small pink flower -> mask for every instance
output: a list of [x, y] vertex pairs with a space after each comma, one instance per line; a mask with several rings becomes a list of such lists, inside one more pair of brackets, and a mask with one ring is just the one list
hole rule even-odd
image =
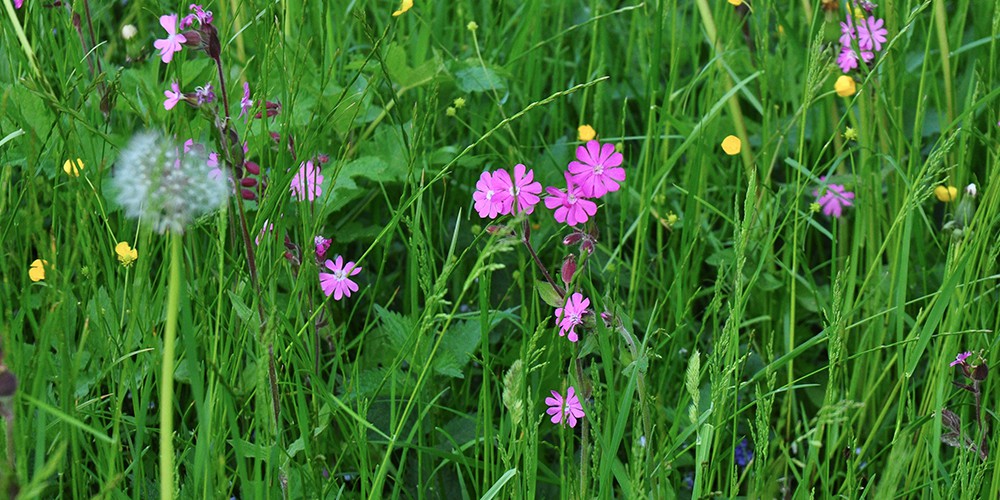
[[967, 360], [972, 354], [971, 352], [967, 351], [957, 355], [955, 360], [951, 362], [949, 366], [953, 367], [957, 365], [965, 365]]
[[859, 44], [860, 49], [864, 51], [881, 51], [882, 44], [886, 42], [888, 31], [883, 26], [885, 22], [881, 19], [876, 19], [873, 15], [859, 23], [857, 28]]
[[590, 140], [585, 146], [579, 146], [576, 153], [577, 161], [571, 161], [568, 165], [568, 170], [572, 175], [573, 182], [579, 185], [585, 197], [600, 197], [609, 192], [618, 191], [619, 183], [624, 181], [626, 177], [625, 169], [620, 167], [623, 161], [623, 155], [614, 151], [614, 145], [609, 143], [601, 145], [597, 140]]
[[843, 47], [841, 52], [837, 59], [837, 63], [843, 73], [847, 73], [851, 70], [858, 67], [858, 57], [856, 52], [848, 46]]
[[321, 174], [320, 169], [316, 167], [311, 160], [301, 163], [299, 170], [293, 178], [291, 182], [290, 189], [292, 197], [300, 201], [312, 201], [317, 197], [322, 194], [322, 189], [321, 185], [325, 177]]
[[23, 5], [24, 0], [14, 0], [14, 5], [16, 9], [20, 9]]
[[507, 178], [509, 183], [510, 175], [503, 168], [493, 172], [483, 172], [479, 180], [476, 185], [477, 191], [473, 194], [474, 206], [481, 218], [488, 218], [493, 219], [500, 215], [509, 213], [510, 205], [507, 199], [510, 195], [504, 188], [498, 178]]
[[842, 47], [847, 48], [851, 47], [851, 43], [855, 36], [855, 31], [852, 18], [849, 13], [846, 18], [846, 22], [840, 22], [841, 34], [839, 41]]
[[182, 47], [181, 44], [187, 41], [184, 35], [177, 33], [177, 14], [164, 15], [159, 18], [161, 26], [167, 31], [167, 38], [154, 41], [154, 47], [160, 50], [163, 63], [169, 63], [172, 59], [174, 53], [180, 51]]
[[[846, 191], [843, 185], [833, 184], [826, 185], [825, 191], [821, 197], [818, 190], [814, 191], [813, 195], [818, 197], [817, 202], [822, 208], [822, 210], [825, 215], [837, 218], [841, 217], [844, 207], [849, 207], [854, 205], [850, 200], [855, 199], [855, 193]], [[825, 179], [824, 176], [821, 180]]]
[[561, 308], [557, 308], [555, 312], [555, 316], [560, 329], [560, 336], [567, 336], [571, 342], [578, 342], [578, 336], [574, 328], [584, 322], [582, 318], [591, 302], [581, 294], [577, 292], [568, 298], [565, 306]]
[[219, 157], [217, 152], [212, 152], [208, 154], [207, 165], [211, 170], [209, 172], [209, 177], [214, 180], [223, 177], [223, 173], [219, 165]]
[[325, 266], [333, 273], [319, 273], [320, 284], [323, 291], [326, 296], [333, 295], [334, 299], [339, 301], [344, 297], [350, 297], [352, 292], [358, 291], [358, 285], [348, 277], [354, 276], [360, 273], [362, 269], [353, 262], [344, 263], [342, 256], [337, 256], [335, 261], [325, 260]]
[[163, 92], [166, 98], [163, 104], [165, 109], [169, 110], [173, 109], [180, 100], [184, 97], [178, 86], [177, 82], [171, 82], [171, 89]]
[[597, 207], [596, 203], [585, 198], [581, 188], [573, 181], [570, 173], [565, 171], [564, 175], [567, 182], [567, 190], [565, 191], [550, 186], [545, 189], [550, 196], [545, 199], [545, 205], [550, 209], [555, 209], [554, 216], [557, 222], [564, 223], [573, 226], [585, 222], [596, 213]]
[[254, 102], [250, 98], [250, 88], [248, 82], [244, 82], [243, 87], [243, 96], [241, 100], [241, 112], [240, 117], [247, 113], [251, 108]]
[[326, 254], [332, 242], [332, 240], [324, 237], [320, 235], [315, 237], [314, 241], [315, 245], [315, 251], [317, 259], [321, 261], [325, 259]]
[[571, 428], [575, 427], [577, 421], [585, 416], [582, 406], [575, 392], [575, 388], [571, 386], [567, 389], [567, 393], [565, 399], [559, 392], [551, 391], [552, 396], [545, 399], [545, 404], [549, 406], [545, 413], [552, 416], [551, 422], [555, 424], [560, 424], [564, 425], [568, 422]]
[[523, 164], [515, 164], [513, 181], [508, 173], [501, 168], [494, 177], [494, 189], [505, 192], [509, 195], [504, 197], [502, 213], [506, 214], [514, 211], [514, 203], [516, 199], [516, 212], [520, 213], [531, 214], [539, 200], [539, 194], [543, 191], [540, 182], [533, 182], [533, 170], [527, 170]]

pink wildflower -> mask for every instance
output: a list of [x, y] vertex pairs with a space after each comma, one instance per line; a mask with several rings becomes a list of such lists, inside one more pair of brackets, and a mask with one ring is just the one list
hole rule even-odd
[[495, 218], [499, 215], [509, 213], [510, 205], [507, 199], [510, 195], [508, 191], [505, 191], [498, 178], [507, 178], [509, 183], [510, 175], [503, 168], [493, 172], [483, 172], [479, 180], [476, 185], [477, 191], [472, 195], [475, 202], [475, 209], [479, 214], [481, 218]]
[[864, 20], [857, 27], [859, 46], [862, 51], [869, 50], [881, 51], [882, 44], [886, 42], [886, 38], [888, 31], [883, 26], [885, 22], [881, 19], [877, 19], [873, 16], [871, 16]]
[[222, 177], [223, 173], [219, 165], [219, 156], [217, 152], [212, 152], [208, 154], [207, 164], [211, 169], [209, 172], [209, 177], [212, 179], [217, 179]]
[[834, 184], [830, 184], [826, 186], [821, 197], [818, 190], [814, 191], [813, 195], [818, 197], [817, 202], [822, 208], [822, 210], [825, 215], [837, 218], [841, 217], [844, 207], [849, 207], [854, 205], [850, 200], [855, 199], [855, 193], [846, 191], [843, 185]]
[[516, 164], [514, 169], [513, 181], [508, 173], [502, 169], [494, 176], [494, 187], [496, 191], [506, 192], [509, 196], [504, 197], [501, 213], [510, 213], [515, 210], [514, 206], [516, 201], [516, 212], [521, 213], [531, 214], [539, 200], [539, 194], [543, 191], [540, 182], [533, 182], [533, 170], [527, 170], [523, 164]]
[[300, 201], [312, 201], [322, 193], [321, 185], [325, 177], [321, 174], [320, 169], [316, 167], [311, 160], [301, 163], [299, 170], [293, 178], [291, 182], [290, 189], [292, 197]]
[[578, 342], [578, 336], [574, 328], [584, 322], [582, 318], [591, 302], [581, 294], [577, 292], [568, 298], [564, 307], [556, 309], [555, 316], [560, 328], [560, 336], [567, 336], [571, 342]]
[[337, 256], [336, 261], [326, 260], [324, 265], [333, 273], [319, 273], [320, 284], [323, 291], [326, 296], [333, 295], [334, 299], [339, 301], [344, 297], [350, 297], [351, 293], [358, 291], [358, 285], [348, 277], [354, 276], [360, 273], [362, 268], [356, 266], [355, 262], [348, 262], [345, 264], [342, 256]]
[[16, 9], [20, 9], [23, 5], [24, 0], [14, 0], [14, 2], [13, 2]]
[[179, 86], [176, 82], [171, 82], [171, 89], [163, 92], [166, 98], [163, 104], [165, 109], [169, 110], [173, 109], [180, 100], [184, 97], [182, 92], [180, 91]]
[[545, 199], [545, 205], [550, 209], [555, 209], [554, 216], [557, 222], [565, 223], [571, 226], [586, 222], [588, 218], [596, 213], [597, 207], [596, 203], [585, 198], [582, 189], [573, 181], [570, 173], [565, 171], [564, 175], [567, 182], [567, 190], [563, 191], [554, 187], [547, 187], [546, 191], [551, 195]]
[[851, 70], [858, 67], [858, 57], [856, 52], [848, 46], [843, 47], [841, 52], [837, 59], [837, 63], [843, 73], [847, 73]]
[[174, 53], [180, 51], [182, 47], [181, 44], [187, 41], [184, 35], [177, 33], [177, 14], [164, 15], [159, 18], [161, 26], [167, 31], [167, 38], [154, 41], [154, 47], [160, 50], [163, 63], [169, 63], [172, 59]]
[[972, 354], [971, 352], [967, 351], [959, 354], [955, 357], [957, 358], [948, 365], [951, 367], [958, 365], [965, 365], [967, 360]]
[[575, 392], [575, 388], [571, 386], [567, 389], [567, 393], [565, 398], [559, 393], [555, 391], [551, 391], [552, 396], [545, 399], [545, 404], [549, 406], [545, 413], [552, 416], [551, 423], [564, 425], [568, 422], [571, 428], [575, 427], [577, 421], [585, 416], [582, 406]]
[[851, 42], [856, 37], [852, 17], [848, 14], [845, 22], [840, 22], [841, 34], [839, 41], [842, 47], [847, 48], [851, 47]]
[[572, 176], [573, 182], [579, 185], [584, 196], [591, 197], [600, 197], [609, 192], [618, 191], [620, 182], [624, 181], [626, 176], [624, 168], [619, 167], [623, 161], [623, 155], [614, 151], [614, 145], [609, 143], [601, 145], [597, 140], [590, 140], [585, 146], [578, 146], [576, 153], [577, 161], [571, 161], [568, 165], [568, 169]]
[[240, 117], [247, 113], [251, 108], [254, 102], [250, 98], [250, 88], [248, 82], [244, 82], [243, 87], [243, 96], [241, 100], [241, 110]]

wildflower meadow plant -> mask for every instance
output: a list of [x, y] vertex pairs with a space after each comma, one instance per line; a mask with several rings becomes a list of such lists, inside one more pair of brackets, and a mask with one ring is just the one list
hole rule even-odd
[[565, 398], [561, 393], [555, 391], [551, 391], [551, 396], [545, 399], [545, 403], [548, 407], [546, 413], [551, 416], [551, 421], [553, 424], [568, 425], [572, 428], [576, 427], [577, 422], [585, 416], [585, 413], [573, 386], [570, 386], [567, 390]]
[[845, 21], [840, 23], [841, 33], [839, 40], [841, 45], [840, 52], [837, 58], [837, 63], [844, 74], [859, 67], [859, 60], [869, 64], [874, 58], [876, 53], [882, 50], [887, 40], [888, 31], [884, 26], [884, 20], [873, 16], [857, 18], [857, 24], [849, 13]]
[[590, 300], [578, 292], [572, 294], [567, 300], [565, 306], [556, 309], [555, 316], [559, 325], [559, 330], [560, 336], [566, 336], [570, 342], [577, 342], [579, 337], [576, 331], [576, 327], [582, 324], [584, 314], [589, 313], [588, 308], [590, 304]]
[[330, 273], [321, 272], [319, 275], [320, 284], [324, 294], [327, 296], [333, 296], [334, 300], [338, 301], [346, 297], [350, 297], [352, 293], [358, 291], [358, 286], [350, 277], [358, 275], [362, 269], [353, 262], [345, 262], [342, 256], [338, 255], [334, 261], [326, 260], [324, 264]]
[[[814, 190], [813, 195], [817, 197], [816, 202], [826, 216], [837, 218], [841, 217], [845, 208], [853, 206], [852, 200], [855, 198], [855, 194], [846, 190], [844, 186], [839, 184], [827, 184], [819, 190]], [[824, 176], [821, 180], [825, 180]]]

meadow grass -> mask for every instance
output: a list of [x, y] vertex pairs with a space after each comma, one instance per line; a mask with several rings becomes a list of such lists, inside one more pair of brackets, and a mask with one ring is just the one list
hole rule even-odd
[[[841, 25], [852, 6], [842, 1], [756, 2], [749, 8], [721, 0], [420, 2], [405, 12], [391, 1], [313, 2], [223, 1], [206, 3], [220, 46], [182, 49], [167, 65], [154, 47], [162, 14], [190, 12], [186, 3], [0, 1], [0, 350], [0, 493], [21, 498], [701, 498], [705, 497], [998, 498], [1000, 491], [994, 432], [1000, 389], [988, 375], [1000, 352], [994, 335], [1000, 325], [1000, 142], [1000, 6], [989, 0], [883, 0], [873, 11], [888, 31], [884, 48], [849, 74], [857, 92], [836, 93]], [[597, 238], [592, 253], [563, 241], [574, 232], [541, 203], [532, 212], [482, 219], [472, 203], [480, 173], [524, 163], [543, 186], [564, 187], [563, 172], [582, 144], [577, 127], [587, 124], [623, 155], [627, 178], [582, 228]], [[134, 134], [147, 129], [163, 134], [160, 162], [189, 138], [215, 153], [225, 174], [246, 179], [224, 205], [161, 235], [149, 218], [129, 218], [120, 200], [145, 192], [121, 164]], [[357, 292], [339, 299], [323, 293], [314, 237], [331, 238], [326, 258], [357, 262]], [[551, 423], [545, 399], [573, 386], [586, 414], [573, 427]], [[573, 291], [591, 300], [575, 343], [560, 335], [556, 310]], [[172, 81], [185, 93], [210, 83], [218, 98], [211, 104], [163, 106]], [[306, 160], [324, 176], [316, 199], [301, 201], [289, 195]], [[839, 217], [822, 212], [835, 185], [855, 195]], [[125, 266], [116, 244], [133, 246], [138, 259]], [[720, 145], [730, 134], [743, 146], [731, 156]], [[576, 273], [562, 281], [566, 255], [575, 255]], [[254, 104], [240, 116], [244, 82]]]

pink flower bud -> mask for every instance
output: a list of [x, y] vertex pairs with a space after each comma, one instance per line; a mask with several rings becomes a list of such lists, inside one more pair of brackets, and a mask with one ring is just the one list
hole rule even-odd
[[248, 172], [253, 175], [260, 175], [261, 169], [257, 163], [250, 161], [245, 162], [245, 167]]
[[251, 188], [256, 186], [258, 184], [257, 183], [256, 179], [251, 178], [247, 177], [240, 180], [240, 185], [243, 187]]
[[242, 190], [241, 191], [241, 195], [245, 200], [252, 201], [256, 200], [257, 196], [254, 192], [248, 189], [244, 189]]
[[561, 277], [563, 282], [568, 286], [572, 281], [572, 279], [577, 269], [577, 266], [575, 260], [575, 255], [569, 254], [564, 259], [561, 269]]

